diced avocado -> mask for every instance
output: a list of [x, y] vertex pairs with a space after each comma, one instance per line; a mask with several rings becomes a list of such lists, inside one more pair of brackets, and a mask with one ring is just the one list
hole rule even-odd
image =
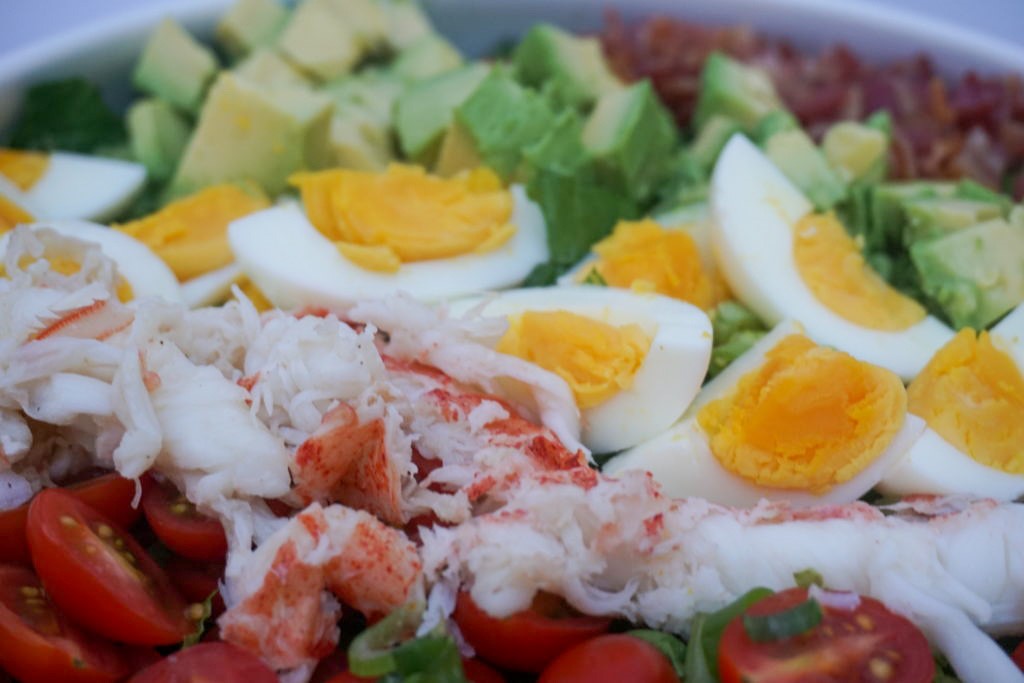
[[524, 157], [530, 166], [534, 168], [545, 167], [571, 173], [589, 163], [590, 158], [582, 143], [583, 123], [579, 114], [574, 109], [565, 109], [556, 116], [554, 123], [541, 139], [524, 149]]
[[384, 16], [386, 31], [386, 39], [390, 47], [394, 50], [401, 50], [408, 47], [421, 38], [435, 32], [430, 21], [417, 0], [377, 0], [378, 5]]
[[990, 204], [997, 205], [1000, 209], [1003, 216], [1007, 215], [1013, 207], [1013, 203], [1009, 196], [1000, 193], [990, 189], [970, 179], [963, 179], [958, 182], [955, 191], [955, 196], [960, 198], [979, 201]]
[[852, 121], [841, 121], [829, 127], [824, 136], [822, 143], [822, 149], [826, 159], [845, 182], [880, 182], [886, 177], [889, 140], [888, 136], [878, 128]]
[[710, 218], [710, 208], [707, 201], [695, 201], [663, 213], [659, 211], [652, 212], [654, 220], [662, 225], [681, 226], [700, 224], [702, 228], [708, 225]]
[[334, 165], [357, 170], [378, 171], [383, 170], [394, 157], [389, 132], [367, 116], [367, 112], [358, 110], [348, 111], [341, 110], [332, 117], [330, 132], [330, 143]]
[[594, 38], [583, 38], [575, 36], [549, 24], [540, 24], [533, 27], [520, 43], [512, 57], [517, 78], [526, 85], [542, 88], [553, 96], [555, 101], [570, 106], [587, 108], [604, 94], [620, 89], [624, 86], [607, 64], [599, 41]]
[[920, 277], [923, 291], [934, 300], [956, 328], [970, 327], [981, 331], [1024, 300], [1024, 227], [1001, 218], [981, 223], [934, 240], [918, 242], [911, 246], [911, 257]]
[[892, 121], [891, 116], [887, 110], [877, 110], [865, 119], [864, 124], [885, 134], [887, 138], [891, 138], [892, 134]]
[[823, 154], [804, 131], [797, 129], [778, 132], [765, 141], [764, 150], [769, 159], [803, 192], [819, 211], [826, 211], [831, 209], [846, 196], [846, 185], [828, 163]]
[[147, 42], [133, 76], [133, 83], [140, 89], [161, 98], [190, 113], [198, 111], [207, 88], [217, 72], [218, 67], [216, 58], [210, 50], [199, 43], [173, 19], [165, 19], [158, 26]]
[[168, 179], [173, 173], [188, 142], [191, 131], [191, 126], [184, 116], [169, 104], [161, 100], [153, 98], [138, 101], [129, 110], [126, 119], [132, 151], [135, 158], [145, 166], [148, 174], [151, 178], [160, 181]]
[[237, 75], [257, 84], [272, 87], [311, 87], [310, 81], [272, 49], [262, 48], [253, 52], [240, 63], [234, 70]]
[[784, 108], [768, 75], [759, 69], [745, 65], [719, 52], [714, 52], [706, 59], [700, 78], [701, 83], [694, 119], [698, 129], [715, 114], [722, 114], [737, 120], [747, 132], [752, 132], [759, 120], [770, 112]]
[[463, 61], [462, 56], [452, 44], [439, 34], [427, 34], [400, 51], [391, 66], [392, 71], [400, 77], [408, 81], [419, 81], [449, 71], [462, 65]]
[[693, 141], [689, 145], [688, 150], [694, 161], [706, 175], [710, 172], [726, 142], [736, 133], [743, 129], [736, 120], [724, 115], [714, 115], [706, 121]]
[[894, 182], [879, 184], [870, 190], [868, 230], [865, 235], [869, 249], [886, 250], [896, 250], [902, 248], [904, 228], [906, 221], [904, 203], [909, 200], [942, 197], [951, 197], [955, 192], [955, 186], [951, 183], [918, 181], [914, 182]]
[[396, 76], [384, 71], [367, 69], [325, 85], [322, 89], [323, 94], [328, 96], [341, 108], [356, 106], [369, 112], [377, 123], [384, 127], [390, 127], [392, 122], [392, 113], [396, 101], [405, 88], [404, 83]]
[[350, 73], [363, 57], [373, 52], [384, 41], [386, 34], [386, 20], [378, 3], [373, 0], [306, 0], [297, 6], [278, 41], [278, 49], [301, 69], [317, 79], [328, 81]]
[[216, 81], [201, 112], [197, 126], [178, 168], [172, 186], [173, 194], [188, 193], [209, 185], [249, 179], [259, 183], [268, 194], [275, 195], [287, 188], [287, 177], [298, 170], [322, 168], [330, 163], [329, 128], [333, 104], [325, 96], [302, 89], [261, 88], [226, 71]]
[[490, 66], [480, 63], [473, 63], [418, 83], [407, 89], [396, 101], [394, 110], [395, 124], [401, 150], [406, 157], [428, 166], [436, 159], [442, 137], [452, 122], [454, 110], [465, 101], [486, 77], [490, 70]]
[[769, 138], [777, 133], [792, 130], [799, 130], [801, 127], [799, 122], [793, 114], [788, 111], [779, 109], [768, 113], [759, 120], [754, 128], [753, 134], [753, 138], [758, 145], [762, 145]]
[[649, 81], [643, 81], [604, 95], [599, 99], [583, 130], [583, 145], [594, 158], [598, 173], [613, 186], [621, 187], [626, 195], [637, 201], [644, 201], [652, 197], [660, 182], [666, 178], [679, 141], [674, 120], [658, 99]]
[[947, 233], [966, 228], [981, 222], [1003, 216], [1002, 207], [998, 204], [976, 200], [945, 197], [943, 198], [925, 198], [908, 200], [902, 203], [906, 218], [903, 235], [904, 242], [908, 245], [920, 240], [941, 236]]
[[289, 13], [287, 9], [276, 0], [236, 0], [232, 6], [217, 25], [215, 34], [218, 45], [233, 59], [240, 59], [261, 47], [272, 45], [279, 35], [287, 22]]
[[451, 177], [463, 171], [481, 166], [483, 163], [472, 137], [466, 129], [459, 122], [454, 121], [449, 127], [443, 138], [438, 155], [437, 161], [433, 169], [436, 174], [443, 177]]
[[483, 162], [506, 180], [512, 179], [519, 169], [524, 148], [542, 137], [554, 124], [554, 114], [545, 98], [536, 92], [522, 86], [504, 68], [494, 68], [465, 101], [455, 109], [454, 118], [471, 138], [478, 155]]
[[655, 207], [651, 210], [651, 214], [663, 214], [686, 208], [695, 203], [704, 203], [707, 197], [709, 186], [707, 172], [688, 148], [682, 148], [675, 153], [669, 164], [666, 179], [660, 186]]

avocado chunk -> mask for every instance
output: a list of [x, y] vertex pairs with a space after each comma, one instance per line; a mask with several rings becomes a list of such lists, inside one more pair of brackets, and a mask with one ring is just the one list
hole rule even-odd
[[237, 0], [217, 25], [215, 35], [218, 44], [228, 56], [236, 60], [244, 57], [259, 48], [272, 45], [279, 35], [288, 21], [289, 11], [275, 0]]
[[688, 151], [692, 159], [702, 171], [704, 175], [709, 174], [726, 142], [736, 133], [742, 131], [742, 127], [736, 120], [724, 115], [716, 114], [706, 121], [688, 147]]
[[135, 158], [145, 166], [148, 174], [151, 178], [160, 181], [166, 180], [172, 175], [187, 144], [191, 133], [191, 125], [181, 113], [169, 104], [159, 99], [152, 98], [138, 101], [129, 110], [126, 118], [132, 152]]
[[556, 169], [566, 173], [572, 173], [588, 164], [591, 159], [582, 142], [583, 121], [575, 109], [563, 109], [556, 117], [552, 126], [541, 139], [524, 149], [524, 157], [531, 167]]
[[488, 75], [490, 67], [481, 63], [473, 63], [420, 82], [408, 88], [396, 101], [394, 112], [396, 130], [402, 153], [408, 158], [427, 166], [433, 165], [438, 153], [442, 138], [452, 122], [455, 109], [462, 104]]
[[903, 204], [906, 220], [903, 231], [903, 239], [906, 244], [941, 236], [991, 219], [1004, 217], [1001, 205], [984, 201], [951, 197], [942, 198], [923, 198], [907, 200]]
[[343, 110], [332, 116], [330, 131], [330, 146], [334, 165], [357, 170], [374, 171], [382, 171], [393, 158], [394, 154], [389, 131], [384, 129], [363, 110]]
[[287, 188], [287, 177], [298, 170], [323, 168], [330, 163], [329, 129], [333, 103], [326, 97], [303, 89], [260, 87], [225, 71], [216, 81], [203, 108], [197, 125], [172, 182], [172, 195], [186, 194], [214, 184], [247, 180], [256, 181], [268, 194], [277, 195]]
[[911, 258], [919, 274], [923, 291], [936, 302], [956, 328], [971, 327], [977, 330], [984, 329], [1024, 300], [1024, 226], [1000, 218], [980, 223], [936, 239], [914, 243], [911, 247]]
[[173, 19], [165, 19], [158, 26], [147, 42], [133, 75], [133, 82], [139, 89], [163, 99], [189, 113], [197, 113], [207, 88], [217, 72], [218, 66], [215, 56], [209, 49], [199, 43]]
[[311, 87], [311, 82], [272, 49], [260, 48], [253, 52], [240, 63], [234, 70], [237, 75], [259, 85], [273, 87]]
[[383, 14], [386, 28], [386, 39], [389, 46], [394, 50], [399, 51], [410, 46], [421, 38], [435, 32], [429, 19], [423, 11], [417, 0], [377, 0], [379, 8]]
[[463, 64], [462, 56], [452, 44], [439, 34], [428, 34], [420, 38], [400, 51], [391, 65], [392, 71], [401, 78], [411, 82], [419, 81], [455, 69]]
[[376, 50], [384, 41], [386, 33], [385, 17], [375, 0], [306, 0], [297, 6], [279, 39], [277, 46], [285, 56], [305, 72], [322, 81], [328, 81], [350, 73], [362, 58]]
[[402, 80], [388, 72], [368, 69], [332, 82], [324, 86], [321, 91], [333, 100], [339, 108], [353, 106], [366, 110], [382, 127], [390, 127], [392, 122], [392, 113], [397, 100], [406, 87]]
[[551, 127], [554, 121], [554, 113], [545, 99], [538, 93], [519, 84], [505, 68], [495, 68], [454, 112], [454, 120], [466, 131], [481, 161], [508, 182], [518, 173], [524, 147], [539, 140]]
[[473, 139], [467, 130], [458, 121], [453, 121], [444, 135], [433, 171], [438, 175], [444, 177], [451, 177], [465, 170], [479, 167], [483, 164]]
[[666, 178], [678, 140], [674, 120], [658, 99], [648, 80], [602, 95], [584, 126], [582, 137], [584, 147], [593, 158], [598, 175], [612, 186], [621, 188], [624, 194], [635, 201], [644, 201], [652, 197], [660, 182]]
[[829, 127], [822, 140], [822, 150], [828, 162], [845, 182], [881, 182], [886, 177], [889, 140], [889, 136], [883, 131], [876, 127], [852, 121], [841, 121]]
[[784, 108], [768, 75], [759, 69], [745, 65], [719, 52], [714, 52], [706, 59], [700, 78], [700, 88], [694, 118], [698, 129], [715, 114], [726, 115], [738, 121], [745, 131], [752, 132], [760, 119], [770, 112]]
[[520, 43], [514, 53], [513, 60], [516, 76], [522, 83], [543, 90], [551, 95], [555, 102], [574, 107], [588, 108], [602, 95], [622, 88], [623, 84], [612, 71], [605, 59], [598, 39], [577, 37], [549, 24], [540, 24], [533, 27]]
[[792, 130], [799, 130], [801, 127], [799, 122], [793, 114], [788, 111], [779, 109], [768, 113], [759, 120], [754, 128], [753, 134], [753, 138], [759, 146], [763, 146], [764, 142], [777, 133]]
[[829, 164], [822, 153], [807, 134], [801, 129], [779, 131], [767, 139], [763, 146], [766, 156], [803, 192], [819, 211], [826, 211], [831, 209], [846, 196], [846, 185]]

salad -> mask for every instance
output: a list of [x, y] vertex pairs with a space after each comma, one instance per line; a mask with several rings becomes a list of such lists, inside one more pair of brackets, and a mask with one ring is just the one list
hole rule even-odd
[[926, 61], [866, 66], [840, 47], [817, 59], [741, 29], [709, 29], [662, 17], [633, 27], [610, 15], [604, 35], [580, 36], [543, 22], [481, 61], [466, 58], [411, 0], [238, 0], [220, 20], [209, 45], [169, 18], [154, 27], [132, 73], [137, 97], [122, 116], [108, 108], [95, 84], [76, 78], [32, 87], [0, 153], [0, 669], [18, 682], [353, 681], [813, 681], [1024, 681], [1024, 421], [1024, 155], [1020, 76], [937, 78]]

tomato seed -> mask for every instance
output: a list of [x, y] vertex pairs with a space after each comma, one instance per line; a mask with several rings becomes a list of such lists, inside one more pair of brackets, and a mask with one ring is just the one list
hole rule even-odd
[[884, 659], [876, 657], [869, 660], [869, 669], [871, 673], [876, 679], [884, 681], [891, 679], [894, 672], [892, 664]]
[[36, 597], [40, 595], [40, 591], [38, 588], [31, 586], [22, 586], [20, 589], [21, 594], [26, 597]]
[[867, 614], [858, 614], [856, 617], [857, 624], [865, 631], [871, 631], [875, 625], [872, 620]]
[[96, 532], [101, 538], [106, 539], [111, 539], [114, 535], [114, 531], [109, 525], [101, 523], [96, 527]]
[[60, 518], [60, 523], [64, 526], [68, 528], [73, 528], [78, 526], [78, 522], [73, 518], [67, 515], [62, 515]]
[[202, 605], [198, 603], [192, 603], [186, 610], [186, 615], [189, 620], [198, 622], [204, 618], [206, 614], [206, 611]]

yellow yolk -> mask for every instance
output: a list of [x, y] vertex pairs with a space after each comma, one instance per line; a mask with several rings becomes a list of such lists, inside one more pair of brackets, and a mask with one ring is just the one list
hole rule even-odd
[[632, 324], [620, 327], [565, 311], [531, 311], [510, 317], [508, 330], [497, 346], [498, 351], [528, 360], [562, 377], [573, 391], [579, 407], [585, 409], [599, 404], [623, 389], [629, 388], [650, 347], [651, 341], [638, 325]]
[[243, 276], [236, 284], [260, 313], [275, 308], [269, 300], [257, 286], [247, 277]]
[[[71, 258], [61, 257], [54, 257], [49, 259], [49, 265], [51, 270], [61, 275], [68, 276], [73, 275], [79, 272], [81, 268], [81, 264]], [[130, 284], [123, 278], [119, 278], [115, 292], [118, 298], [122, 302], [127, 302], [132, 300], [134, 296], [133, 290]], [[36, 260], [27, 256], [22, 258], [19, 262], [20, 268], [25, 268]], [[5, 268], [0, 263], [0, 277], [6, 278], [7, 274]]]
[[930, 427], [947, 441], [982, 464], [1013, 474], [1024, 476], [1024, 378], [1011, 356], [995, 346], [987, 331], [977, 336], [973, 330], [966, 329], [959, 332], [947, 345], [940, 349], [908, 388], [909, 411], [925, 419]]
[[30, 214], [20, 207], [4, 197], [0, 195], [0, 234], [10, 231], [19, 224], [34, 222], [34, 218]]
[[608, 285], [644, 292], [655, 292], [691, 303], [705, 310], [712, 308], [718, 301], [713, 281], [704, 270], [696, 244], [691, 236], [680, 230], [666, 230], [651, 219], [636, 222], [622, 221], [615, 228], [612, 234], [594, 245], [593, 250], [598, 257], [593, 267]]
[[401, 263], [450, 257], [471, 253], [484, 253], [498, 248], [514, 234], [515, 228], [510, 222], [514, 205], [511, 196], [502, 186], [499, 177], [487, 168], [481, 168], [447, 179], [429, 175], [421, 167], [393, 164], [384, 173], [338, 170], [296, 174], [289, 181], [300, 189], [307, 215], [314, 226], [336, 245], [342, 255], [359, 266], [375, 271], [396, 272]]
[[925, 318], [926, 313], [923, 307], [890, 286], [866, 263], [857, 245], [832, 213], [808, 215], [797, 224], [794, 239], [794, 256], [799, 274], [816, 298], [833, 312], [851, 322], [874, 330], [895, 331], [907, 329]]
[[40, 179], [47, 169], [49, 164], [49, 156], [41, 153], [0, 148], [0, 174], [6, 177], [15, 185], [23, 191], [28, 191]]
[[726, 469], [759, 485], [821, 493], [854, 477], [884, 451], [903, 423], [907, 402], [906, 391], [897, 374], [858, 360], [842, 352], [819, 346], [802, 335], [790, 335], [767, 353], [764, 365], [742, 377], [730, 395], [708, 403], [697, 415], [698, 423], [706, 434], [713, 454]]
[[141, 219], [114, 227], [145, 243], [164, 260], [179, 279], [183, 281], [227, 265], [233, 261], [233, 256], [226, 233], [231, 222], [248, 214], [267, 208], [271, 202], [257, 189], [232, 185], [217, 185], [171, 203], [155, 213]]

